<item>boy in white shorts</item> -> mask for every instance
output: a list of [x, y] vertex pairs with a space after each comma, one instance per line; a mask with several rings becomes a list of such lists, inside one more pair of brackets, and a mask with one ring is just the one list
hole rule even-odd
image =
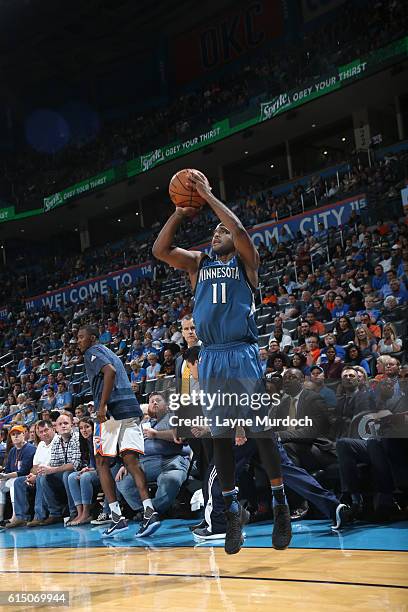
[[125, 466], [134, 479], [144, 506], [144, 518], [137, 537], [149, 535], [158, 529], [160, 522], [148, 493], [145, 475], [140, 466], [138, 456], [144, 453], [144, 439], [140, 424], [143, 413], [135, 396], [125, 369], [120, 359], [109, 349], [98, 342], [98, 328], [85, 324], [78, 332], [78, 346], [84, 357], [85, 368], [90, 384], [97, 413], [97, 421], [94, 432], [94, 445], [96, 465], [102, 488], [110, 507], [112, 521], [110, 525], [103, 533], [104, 537], [112, 536], [128, 529], [127, 520], [123, 517], [116, 497], [115, 484], [110, 471], [110, 460], [119, 454], [122, 458]]

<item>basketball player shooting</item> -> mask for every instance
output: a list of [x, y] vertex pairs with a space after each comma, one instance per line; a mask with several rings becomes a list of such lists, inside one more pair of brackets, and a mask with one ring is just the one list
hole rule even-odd
[[[259, 254], [238, 217], [213, 195], [206, 176], [191, 169], [186, 183], [208, 204], [220, 221], [215, 229], [212, 240], [213, 257], [197, 251], [190, 251], [173, 246], [175, 235], [183, 220], [197, 213], [197, 207], [177, 207], [160, 232], [153, 247], [153, 255], [173, 267], [188, 272], [195, 297], [193, 315], [198, 337], [203, 343], [199, 363], [199, 375], [200, 387], [206, 397], [221, 391], [218, 397], [236, 392], [245, 392], [248, 398], [263, 390], [262, 371], [258, 355], [257, 332], [254, 315], [254, 293], [258, 285]], [[215, 466], [221, 483], [226, 510], [227, 527], [226, 531], [225, 550], [228, 554], [238, 554], [243, 542], [242, 529], [249, 519], [249, 514], [238, 501], [238, 491], [235, 485], [234, 428], [227, 417], [234, 416], [255, 421], [251, 405], [236, 404], [226, 407], [222, 400], [211, 408], [210, 427], [213, 440]], [[256, 441], [261, 461], [270, 481], [272, 492], [274, 523], [272, 537], [272, 546], [277, 549], [284, 549], [289, 545], [291, 538], [290, 514], [285, 495], [281, 472], [280, 458], [273, 432], [255, 424], [249, 428]]]

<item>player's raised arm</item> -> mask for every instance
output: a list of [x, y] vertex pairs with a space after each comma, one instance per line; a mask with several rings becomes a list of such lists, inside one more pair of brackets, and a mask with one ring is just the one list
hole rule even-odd
[[184, 218], [191, 216], [191, 208], [182, 208], [178, 207], [165, 224], [157, 237], [152, 250], [153, 256], [175, 268], [185, 271], [194, 276], [198, 269], [200, 260], [203, 254], [198, 251], [190, 251], [173, 245], [175, 235]]
[[232, 211], [213, 195], [209, 183], [201, 176], [193, 171], [191, 171], [190, 180], [191, 184], [208, 204], [217, 216], [222, 224], [231, 232], [232, 239], [236, 250], [241, 258], [248, 272], [252, 271], [257, 272], [259, 265], [259, 254], [246, 230], [238, 217]]

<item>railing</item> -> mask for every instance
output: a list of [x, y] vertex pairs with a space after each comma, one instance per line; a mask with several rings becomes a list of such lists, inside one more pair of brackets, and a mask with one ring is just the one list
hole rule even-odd
[[40, 341], [46, 338], [50, 338], [51, 334], [43, 334], [43, 335], [36, 338], [32, 340], [32, 355], [35, 356], [35, 351], [40, 347], [36, 346], [39, 345]]
[[6, 366], [11, 364], [14, 363], [14, 357], [12, 352], [11, 351], [0, 357], [0, 368], [2, 367], [6, 367]]
[[5, 421], [11, 417], [15, 417], [14, 416], [23, 412], [26, 410], [26, 407], [25, 407], [15, 411], [15, 412], [2, 417], [0, 417], [0, 426], [1, 428], [4, 424], [4, 420]]

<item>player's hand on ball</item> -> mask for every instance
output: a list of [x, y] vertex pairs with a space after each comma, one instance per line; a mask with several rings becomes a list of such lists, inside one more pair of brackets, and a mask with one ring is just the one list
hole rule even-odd
[[189, 186], [195, 189], [202, 198], [206, 199], [211, 193], [211, 186], [206, 178], [197, 173], [193, 169], [190, 173], [188, 181]]
[[190, 218], [195, 216], [199, 213], [199, 209], [195, 207], [183, 207], [177, 206], [176, 209], [175, 214], [180, 217], [184, 219], [186, 218]]

